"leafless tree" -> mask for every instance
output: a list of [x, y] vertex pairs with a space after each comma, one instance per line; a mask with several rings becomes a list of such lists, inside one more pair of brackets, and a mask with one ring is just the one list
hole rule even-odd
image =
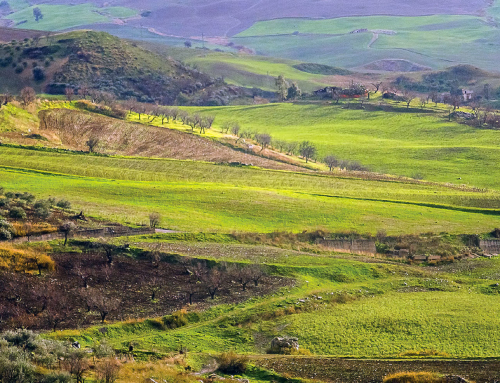
[[83, 377], [85, 372], [89, 369], [90, 365], [87, 356], [86, 352], [82, 350], [74, 350], [67, 356], [63, 362], [63, 368], [75, 377], [76, 383], [83, 383], [84, 381]]
[[74, 89], [70, 87], [66, 87], [65, 90], [65, 95], [68, 101], [71, 102], [75, 94]]
[[101, 323], [105, 323], [104, 322], [110, 313], [111, 313], [119, 307], [120, 303], [118, 299], [110, 297], [106, 297], [103, 293], [99, 291], [98, 294], [94, 294], [93, 299], [92, 297], [93, 308], [99, 312], [101, 319]]
[[211, 299], [215, 299], [215, 297], [217, 293], [221, 287], [223, 283], [223, 277], [221, 271], [215, 268], [209, 270], [209, 271], [205, 276], [203, 282], [206, 287]]
[[243, 291], [246, 291], [246, 288], [248, 284], [252, 281], [252, 274], [250, 266], [244, 265], [234, 265], [236, 266], [229, 267], [227, 271], [231, 277], [233, 277], [241, 286]]
[[306, 160], [307, 164], [308, 160], [314, 157], [316, 153], [316, 148], [313, 144], [308, 141], [304, 141], [300, 143], [299, 148], [300, 155]]
[[178, 108], [172, 108], [171, 111], [171, 115], [173, 120], [176, 121], [179, 115], [179, 111], [180, 112]]
[[87, 85], [82, 85], [78, 90], [78, 94], [84, 98], [85, 100], [89, 94], [89, 89]]
[[157, 212], [153, 212], [149, 214], [150, 227], [152, 228], [156, 228], [160, 223], [161, 219], [161, 215]]
[[296, 142], [291, 141], [293, 142], [288, 142], [287, 147], [287, 152], [289, 155], [293, 155], [296, 154], [297, 149], [299, 144]]
[[255, 139], [259, 144], [261, 147], [261, 151], [271, 144], [272, 138], [269, 134], [264, 133], [262, 134], [257, 134], [255, 135]]
[[335, 156], [331, 155], [329, 155], [324, 158], [325, 165], [326, 164], [331, 172], [334, 167], [338, 166], [339, 161], [338, 160]]
[[21, 90], [20, 94], [21, 102], [26, 106], [36, 101], [36, 93], [34, 89], [30, 87], [26, 87]]
[[121, 368], [121, 365], [117, 359], [113, 358], [106, 358], [98, 363], [96, 367], [97, 383], [114, 383], [118, 378], [119, 372]]
[[251, 279], [254, 283], [255, 286], [257, 287], [261, 279], [266, 275], [263, 269], [260, 265], [250, 265], [252, 266], [248, 266], [248, 272]]
[[372, 86], [375, 88], [375, 92], [378, 93], [380, 88], [382, 84], [382, 82], [375, 82], [377, 83], [372, 83]]
[[402, 93], [402, 99], [406, 104], [407, 109], [408, 109], [411, 103], [416, 97], [415, 93], [412, 92], [408, 90], [404, 90]]
[[71, 310], [71, 304], [66, 296], [62, 294], [57, 293], [53, 291], [49, 303], [48, 307], [45, 313], [45, 318], [47, 323], [50, 327], [55, 332], [59, 326], [67, 320], [68, 320]]
[[239, 136], [239, 134], [241, 130], [240, 126], [237, 122], [233, 122], [231, 128], [231, 133], [236, 136]]
[[193, 303], [193, 299], [195, 295], [200, 293], [202, 285], [202, 284], [195, 275], [191, 275], [189, 279], [189, 281], [185, 286], [185, 292], [187, 296], [189, 304], [192, 305]]

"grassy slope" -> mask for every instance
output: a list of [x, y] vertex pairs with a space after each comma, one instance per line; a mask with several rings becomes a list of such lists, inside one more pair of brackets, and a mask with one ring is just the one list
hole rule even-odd
[[109, 7], [99, 8], [89, 3], [74, 5], [55, 5], [41, 4], [37, 5], [41, 10], [44, 18], [36, 22], [33, 16], [33, 9], [35, 6], [24, 7], [9, 15], [6, 18], [14, 22], [24, 29], [32, 29], [50, 31], [62, 30], [88, 24], [111, 22], [113, 18], [126, 18], [134, 16], [138, 13], [130, 8], [120, 7]]
[[[0, 147], [0, 157], [2, 185], [9, 189], [26, 190], [42, 196], [52, 195], [67, 198], [87, 213], [133, 223], [146, 222], [150, 211], [159, 211], [164, 217], [163, 225], [176, 229], [194, 231], [254, 231], [295, 230], [322, 228], [333, 230], [353, 229], [375, 233], [379, 229], [383, 228], [392, 233], [435, 231], [464, 232], [484, 232], [499, 225], [500, 217], [480, 207], [499, 208], [497, 193], [474, 193], [432, 186], [358, 180], [239, 168], [186, 161], [113, 158], [51, 153]], [[471, 210], [462, 206], [472, 206]]]
[[418, 174], [429, 180], [471, 185], [479, 187], [500, 188], [498, 169], [495, 165], [500, 155], [500, 135], [494, 130], [480, 130], [453, 122], [448, 122], [443, 111], [435, 113], [406, 112], [403, 107], [397, 112], [347, 110], [337, 106], [278, 104], [256, 106], [238, 106], [222, 108], [213, 108], [191, 109], [217, 115], [217, 123], [235, 120], [246, 130], [270, 133], [274, 138], [295, 141], [309, 140], [317, 145], [320, 158], [331, 153], [342, 159], [357, 160], [372, 170], [392, 174], [411, 176]]
[[[495, 63], [498, 59], [497, 50], [490, 48], [500, 33], [497, 29], [485, 23], [484, 19], [471, 16], [438, 15], [419, 17], [397, 17], [385, 16], [351, 17], [323, 20], [283, 19], [259, 22], [232, 39], [237, 43], [253, 48], [264, 54], [347, 67], [356, 67], [383, 58], [396, 58], [405, 59], [436, 68], [441, 68], [457, 63], [466, 63], [475, 65], [488, 70], [498, 71]], [[392, 30], [398, 33], [391, 35], [379, 34], [379, 39], [369, 48], [368, 46], [372, 38], [372, 33], [350, 34], [354, 29]], [[295, 31], [301, 32], [298, 36], [290, 35]]]
[[[337, 257], [320, 257], [324, 263], [310, 264], [311, 255], [282, 250], [284, 256], [278, 257], [272, 262], [275, 272], [297, 278], [301, 283], [295, 288], [233, 306], [219, 306], [200, 314], [199, 321], [175, 330], [159, 331], [147, 322], [130, 322], [108, 326], [107, 337], [115, 347], [122, 348], [134, 341], [136, 349], [165, 352], [178, 349], [182, 344], [192, 351], [214, 353], [232, 349], [244, 353], [263, 353], [273, 336], [282, 335], [298, 336], [301, 346], [318, 355], [328, 355], [375, 358], [380, 357], [398, 357], [404, 351], [433, 349], [453, 357], [471, 358], [498, 357], [499, 353], [492, 339], [496, 339], [499, 320], [496, 311], [498, 288], [484, 290], [486, 286], [493, 286], [492, 273], [498, 273], [500, 263], [498, 259], [466, 261], [467, 265], [473, 272], [465, 272], [454, 265], [436, 269], [421, 269], [414, 266], [364, 263], [362, 259], [341, 259]], [[54, 336], [61, 338], [69, 336], [87, 344], [102, 337], [98, 326], [84, 331], [66, 331]], [[248, 260], [249, 248], [241, 254], [235, 246], [225, 253], [229, 261]], [[191, 244], [185, 243], [185, 255], [194, 255], [189, 252]], [[265, 249], [256, 247], [253, 252], [260, 255]], [[257, 261], [260, 257], [250, 257], [251, 261]], [[490, 275], [483, 275], [486, 268]], [[298, 301], [307, 297], [306, 302]]]
[[[158, 44], [149, 44], [145, 47], [165, 56], [170, 56], [178, 60], [195, 66], [206, 73], [216, 77], [223, 77], [229, 83], [246, 87], [255, 87], [270, 91], [275, 91], [275, 78], [281, 74], [285, 76], [288, 80], [297, 82], [302, 90], [309, 92], [328, 85], [335, 81], [339, 82], [339, 76], [329, 76], [313, 74], [301, 71], [292, 66], [301, 63], [297, 61], [261, 56], [256, 56], [226, 52], [202, 51], [192, 49], [168, 47]], [[348, 77], [343, 81], [348, 82]]]

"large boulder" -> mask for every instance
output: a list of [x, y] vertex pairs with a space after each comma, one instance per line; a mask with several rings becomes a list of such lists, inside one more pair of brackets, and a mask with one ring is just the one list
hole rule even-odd
[[294, 350], [298, 351], [299, 347], [298, 338], [292, 337], [277, 337], [273, 339], [272, 338], [271, 345], [271, 350], [270, 348], [271, 353], [286, 353], [291, 351]]

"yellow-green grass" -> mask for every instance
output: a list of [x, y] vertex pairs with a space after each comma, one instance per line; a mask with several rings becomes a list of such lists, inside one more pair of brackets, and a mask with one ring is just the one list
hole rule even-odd
[[289, 82], [297, 82], [301, 90], [309, 92], [332, 84], [333, 80], [331, 76], [308, 73], [297, 69], [293, 67], [301, 62], [271, 57], [227, 52], [201, 51], [194, 49], [179, 48], [157, 44], [148, 44], [146, 47], [162, 55], [172, 57], [181, 61], [195, 66], [201, 70], [215, 77], [222, 77], [228, 83], [245, 87], [255, 87], [269, 91], [276, 91], [275, 78], [282, 74]]
[[33, 13], [34, 6], [24, 8], [7, 16], [6, 18], [16, 23], [20, 28], [42, 30], [48, 31], [53, 30], [62, 30], [66, 29], [94, 23], [102, 23], [111, 22], [113, 18], [126, 18], [134, 16], [138, 13], [131, 9], [123, 7], [109, 7], [99, 8], [89, 3], [74, 5], [60, 5], [40, 4], [36, 5], [42, 12], [43, 18], [36, 22]]
[[[497, 70], [495, 63], [498, 59], [497, 51], [490, 48], [490, 44], [498, 38], [498, 31], [481, 17], [460, 15], [436, 15], [415, 17], [385, 16], [350, 17], [322, 20], [292, 19], [281, 19], [259, 22], [236, 36], [232, 41], [253, 48], [262, 53], [276, 56], [348, 67], [356, 67], [382, 58], [405, 59], [437, 68], [449, 66], [453, 63], [468, 63], [490, 70]], [[357, 29], [386, 30], [397, 32], [393, 34], [379, 33], [376, 41], [372, 39], [372, 33], [368, 32], [356, 34], [349, 33]], [[492, 7], [491, 12], [496, 15], [496, 7]], [[291, 35], [298, 30], [299, 35]]]
[[364, 357], [387, 357], [396, 356], [405, 351], [431, 349], [446, 353], [455, 358], [496, 357], [500, 354], [497, 348], [499, 319], [498, 315], [499, 303], [498, 296], [488, 296], [464, 291], [453, 292], [390, 293], [369, 299], [365, 299], [315, 312], [289, 316], [272, 325], [279, 326], [287, 325], [286, 330], [289, 335], [298, 336], [303, 346], [316, 354]]
[[[499, 357], [497, 344], [498, 312], [498, 289], [487, 294], [480, 293], [480, 285], [491, 282], [466, 278], [461, 274], [455, 275], [422, 270], [406, 265], [366, 264], [353, 260], [331, 259], [329, 266], [291, 266], [287, 260], [282, 259], [283, 264], [273, 267], [274, 273], [297, 278], [301, 281], [296, 287], [284, 289], [270, 296], [260, 297], [235, 305], [221, 305], [191, 316], [189, 325], [173, 330], [160, 330], [150, 321], [116, 323], [107, 326], [106, 338], [115, 348], [127, 348], [129, 343], [134, 343], [137, 350], [168, 352], [187, 346], [191, 352], [216, 353], [231, 349], [241, 353], [262, 353], [268, 347], [272, 338], [278, 335], [298, 336], [301, 347], [319, 355], [365, 358], [398, 357], [410, 350], [434, 350], [454, 358]], [[51, 337], [77, 339], [85, 345], [103, 337], [99, 325], [82, 331], [64, 331]], [[493, 269], [498, 270], [498, 261], [484, 260]], [[289, 257], [306, 260], [305, 256], [289, 251]], [[256, 254], [263, 250], [255, 247]], [[189, 311], [196, 311], [196, 307], [191, 307]]]
[[304, 140], [310, 141], [317, 146], [319, 159], [331, 154], [341, 159], [358, 161], [373, 171], [384, 173], [409, 176], [420, 176], [429, 180], [457, 184], [465, 184], [484, 188], [500, 188], [500, 173], [496, 165], [500, 158], [500, 135], [497, 131], [477, 129], [466, 125], [447, 121], [447, 111], [428, 108], [426, 113], [414, 108], [410, 113], [403, 107], [390, 112], [367, 110], [351, 110], [335, 105], [268, 104], [248, 106], [194, 108], [187, 108], [192, 112], [208, 113], [216, 116], [215, 129], [226, 121], [238, 121], [244, 130], [270, 133], [274, 139], [300, 142]]
[[393, 233], [444, 231], [456, 233], [489, 231], [500, 224], [499, 211], [490, 209], [500, 207], [500, 200], [496, 192], [474, 192], [422, 184], [346, 179], [323, 176], [235, 167], [188, 161], [98, 157], [94, 156], [64, 154], [0, 147], [1, 184], [8, 189], [26, 190], [41, 196], [53, 195], [71, 200], [77, 209], [84, 209], [86, 213], [110, 218], [122, 222], [145, 223], [150, 211], [159, 211], [163, 216], [162, 226], [189, 231], [249, 231], [266, 232], [276, 230], [298, 230], [324, 228], [330, 230], [355, 230], [374, 233], [381, 228]]

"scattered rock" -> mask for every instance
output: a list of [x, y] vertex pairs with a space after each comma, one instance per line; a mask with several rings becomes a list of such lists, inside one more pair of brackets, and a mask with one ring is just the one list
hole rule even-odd
[[277, 337], [271, 340], [271, 352], [276, 353], [283, 353], [283, 351], [290, 350], [299, 350], [299, 347], [298, 338], [292, 337]]

